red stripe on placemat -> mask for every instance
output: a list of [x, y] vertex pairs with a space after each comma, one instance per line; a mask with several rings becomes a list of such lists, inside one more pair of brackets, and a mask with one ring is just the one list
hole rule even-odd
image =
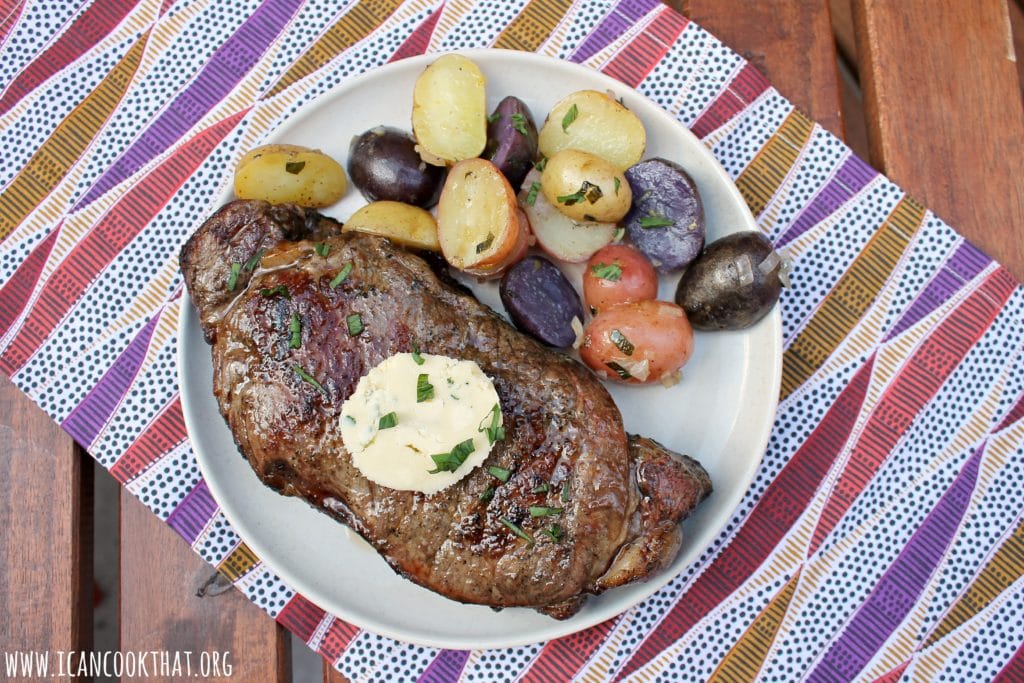
[[157, 415], [114, 464], [110, 469], [111, 474], [123, 485], [140, 474], [161, 457], [172, 451], [188, 437], [181, 406], [180, 395], [176, 395]]
[[830, 495], [814, 533], [807, 556], [815, 553], [874, 476], [913, 422], [920, 410], [928, 403], [989, 327], [1016, 287], [1014, 280], [1005, 269], [998, 268], [979, 287], [948, 315], [920, 345], [882, 395], [851, 454]]
[[21, 328], [0, 358], [0, 370], [11, 375], [23, 367], [46, 339], [50, 336], [95, 279], [153, 218], [247, 113], [247, 108], [219, 122], [192, 138], [126, 192], [72, 250], [49, 278]]
[[292, 598], [284, 607], [277, 616], [276, 621], [302, 640], [307, 643], [327, 613], [300, 594], [295, 594]]
[[436, 24], [444, 9], [445, 5], [442, 3], [412, 32], [388, 61], [391, 62], [425, 53], [433, 34]]
[[45, 239], [30, 252], [28, 256], [17, 268], [9, 280], [0, 287], [0, 336], [6, 334], [24, 311], [38, 282], [42, 270], [45, 265], [63, 224], [62, 221]]
[[1018, 397], [1016, 404], [1011, 409], [997, 427], [992, 431], [995, 432], [1002, 431], [1024, 417], [1024, 395]]
[[[94, 2], [79, 16], [71, 24], [57, 40], [16, 76], [0, 98], [0, 115], [5, 114], [26, 95], [91, 49], [110, 33], [129, 13], [136, 5], [138, 0], [104, 0], [100, 2]], [[7, 15], [0, 6], [0, 17]]]
[[900, 680], [907, 667], [909, 666], [910, 660], [907, 660], [876, 679], [875, 679], [873, 683], [895, 683]]
[[25, 5], [25, 0], [0, 0], [0, 40], [5, 39], [15, 25], [16, 25]]
[[729, 121], [769, 88], [770, 84], [760, 71], [750, 63], [745, 63], [725, 89], [705, 110], [691, 126], [692, 131], [699, 137], [703, 138]]
[[612, 630], [613, 620], [609, 620], [581, 632], [551, 641], [543, 647], [541, 652], [526, 671], [522, 679], [523, 683], [544, 683], [548, 681], [571, 679], [594, 654]]
[[1018, 683], [1024, 680], [1024, 644], [1022, 644], [1007, 663], [1000, 671], [995, 678], [993, 683]]
[[601, 68], [602, 72], [634, 88], [638, 86], [663, 58], [689, 22], [687, 18], [667, 6], [644, 30], [623, 47], [620, 52]]
[[334, 618], [321, 641], [318, 649], [319, 653], [334, 663], [359, 631], [358, 627], [352, 625], [338, 618]]
[[733, 539], [649, 634], [615, 679], [620, 680], [644, 666], [666, 647], [682, 635], [746, 581], [771, 554], [792, 526], [805, 512], [809, 503], [847, 442], [860, 414], [876, 358], [872, 355], [840, 393], [819, 424], [766, 489]]

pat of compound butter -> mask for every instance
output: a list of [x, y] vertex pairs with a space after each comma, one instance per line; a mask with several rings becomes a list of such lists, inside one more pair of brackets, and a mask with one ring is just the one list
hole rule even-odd
[[[435, 493], [459, 481], [484, 462], [492, 446], [487, 431], [499, 401], [494, 385], [475, 362], [421, 353], [422, 364], [417, 364], [413, 353], [400, 353], [387, 358], [361, 378], [354, 392], [342, 407], [341, 436], [354, 464], [370, 481], [393, 489]], [[473, 449], [453, 471], [440, 471], [432, 455], [448, 453], [470, 439]]]

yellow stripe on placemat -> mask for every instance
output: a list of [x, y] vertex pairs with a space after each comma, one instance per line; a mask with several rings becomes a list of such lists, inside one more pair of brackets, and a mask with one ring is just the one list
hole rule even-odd
[[760, 613], [722, 660], [708, 681], [728, 681], [753, 680], [761, 669], [765, 661], [787, 611], [800, 577], [799, 570]]
[[218, 571], [228, 578], [233, 582], [236, 581], [247, 573], [259, 563], [259, 559], [243, 541], [226, 557], [217, 566]]
[[359, 41], [366, 37], [385, 22], [401, 5], [401, 0], [361, 0], [348, 11], [315, 42], [282, 76], [270, 89], [264, 97], [266, 98], [275, 96], [303, 78], [313, 73]]
[[759, 216], [782, 185], [798, 159], [801, 149], [808, 143], [814, 125], [812, 121], [795, 109], [787, 117], [781, 126], [739, 176], [736, 180], [737, 187], [755, 217]]
[[571, 0], [531, 0], [519, 15], [513, 19], [495, 41], [494, 47], [534, 52], [547, 40], [572, 6]]
[[883, 224], [875, 233], [826, 297], [822, 301], [818, 310], [784, 353], [781, 398], [785, 399], [816, 372], [849, 334], [874, 303], [924, 219], [925, 211], [923, 206], [909, 197], [904, 197]]
[[89, 95], [65, 118], [0, 195], [0, 239], [4, 238], [28, 216], [57, 186], [91, 143], [117, 106], [129, 85], [142, 57], [150, 33], [146, 32]]

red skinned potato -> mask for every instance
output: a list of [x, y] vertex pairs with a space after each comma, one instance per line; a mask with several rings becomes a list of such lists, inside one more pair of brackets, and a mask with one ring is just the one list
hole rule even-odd
[[532, 115], [526, 104], [514, 96], [508, 96], [503, 99], [488, 118], [487, 141], [483, 157], [492, 161], [502, 172], [514, 188], [520, 186], [538, 155], [538, 132]]
[[624, 223], [631, 242], [648, 257], [659, 272], [666, 273], [676, 272], [684, 268], [700, 254], [705, 242], [705, 224], [703, 206], [696, 184], [680, 166], [664, 159], [655, 158], [640, 162], [626, 170], [625, 176], [631, 188], [634, 201]]
[[448, 263], [460, 270], [482, 277], [495, 277], [524, 256], [532, 241], [528, 221], [518, 206], [515, 195], [506, 178], [492, 162], [479, 158], [471, 158], [457, 163], [448, 173], [437, 208], [438, 237], [441, 250]]
[[658, 275], [649, 260], [637, 250], [627, 245], [616, 244], [603, 247], [589, 259], [582, 279], [585, 304], [594, 315], [617, 304], [656, 299], [658, 290]]
[[671, 380], [693, 353], [693, 332], [684, 312], [680, 307], [668, 302], [647, 300], [633, 303], [616, 305], [596, 315], [585, 328], [579, 351], [582, 359], [599, 377], [623, 383], [640, 384]]

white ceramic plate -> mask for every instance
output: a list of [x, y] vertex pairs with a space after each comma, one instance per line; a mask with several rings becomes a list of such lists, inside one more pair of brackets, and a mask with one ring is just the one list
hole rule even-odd
[[[611, 618], [644, 600], [697, 558], [730, 518], [749, 485], [763, 455], [775, 414], [781, 373], [781, 324], [777, 310], [748, 331], [697, 334], [694, 355], [684, 369], [684, 380], [673, 388], [610, 386], [628, 431], [656, 438], [668, 447], [697, 457], [711, 475], [716, 491], [684, 525], [685, 539], [680, 554], [668, 570], [650, 580], [591, 597], [579, 613], [567, 621], [557, 621], [525, 608], [501, 610], [453, 602], [398, 576], [361, 538], [298, 499], [282, 497], [263, 485], [240, 455], [212, 397], [212, 353], [202, 337], [194, 309], [186, 300], [180, 323], [179, 375], [185, 419], [199, 464], [213, 495], [239, 534], [276, 573], [319, 606], [362, 628], [403, 641], [430, 646], [464, 649], [516, 646], [567, 635]], [[582, 89], [611, 90], [644, 121], [649, 136], [646, 158], [660, 156], [682, 164], [696, 181], [704, 202], [710, 240], [732, 231], [756, 229], [750, 213], [729, 177], [699, 140], [660, 108], [617, 81], [577, 65], [519, 51], [462, 51], [479, 65], [487, 79], [489, 111], [504, 95], [513, 94], [527, 102], [539, 125], [552, 105], [568, 93]], [[435, 55], [396, 62], [354, 78], [300, 109], [267, 140], [318, 147], [345, 163], [350, 138], [380, 124], [409, 129], [413, 81]], [[365, 202], [353, 187], [342, 201], [324, 212], [344, 220]], [[494, 307], [499, 304], [494, 284], [477, 289], [479, 298]], [[671, 300], [675, 281], [662, 282], [661, 298]]]

